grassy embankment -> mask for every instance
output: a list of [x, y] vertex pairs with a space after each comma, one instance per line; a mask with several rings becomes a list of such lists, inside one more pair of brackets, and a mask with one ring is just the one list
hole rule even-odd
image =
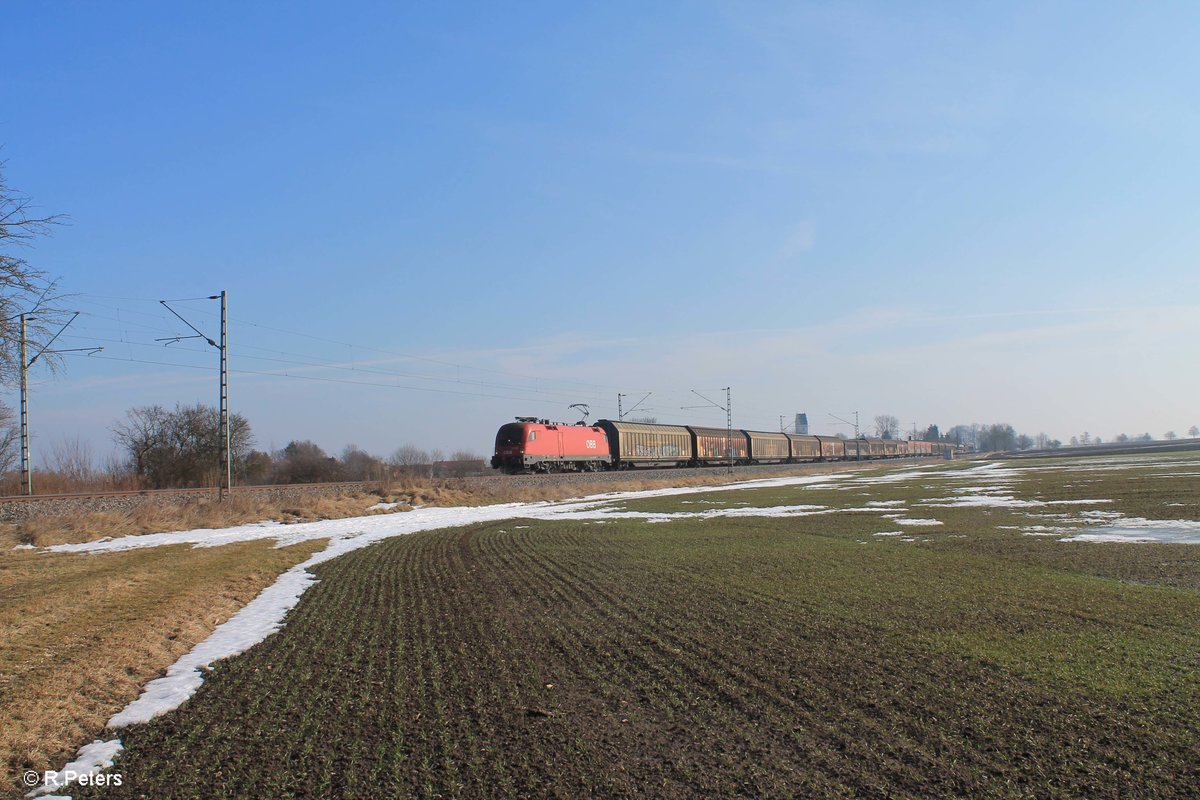
[[[158, 720], [123, 732], [122, 789], [102, 796], [210, 797], [517, 796], [811, 796], [834, 797], [1193, 796], [1200, 779], [1200, 551], [1193, 545], [1067, 543], [1034, 527], [1081, 528], [1088, 510], [1166, 519], [1200, 519], [1198, 465], [1169, 461], [1100, 470], [1041, 464], [1000, 481], [934, 469], [902, 482], [841, 481], [821, 487], [722, 492], [629, 502], [625, 508], [664, 512], [806, 504], [842, 511], [790, 517], [681, 517], [668, 522], [510, 521], [401, 537], [326, 563], [282, 632], [218, 667], [189, 703]], [[946, 499], [974, 495], [994, 498], [993, 506], [943, 507]], [[904, 526], [897, 519], [936, 519], [941, 525]]]
[[176, 546], [97, 555], [53, 554], [24, 551], [0, 553], [0, 736], [0, 791], [14, 791], [22, 770], [60, 769], [78, 747], [101, 733], [109, 716], [137, 697], [143, 684], [154, 678], [248, 602], [282, 572], [325, 545], [320, 541], [277, 549], [268, 541], [198, 549]]

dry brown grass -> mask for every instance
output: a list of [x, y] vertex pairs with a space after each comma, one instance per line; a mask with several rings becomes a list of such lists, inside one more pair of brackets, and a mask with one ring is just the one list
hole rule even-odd
[[271, 541], [246, 542], [213, 548], [165, 547], [96, 555], [8, 552], [0, 554], [0, 709], [0, 793], [14, 788], [22, 770], [59, 769], [79, 746], [100, 733], [108, 717], [137, 697], [143, 684], [157, 676], [289, 568], [326, 544], [323, 540], [277, 549]]
[[102, 511], [39, 517], [19, 522], [0, 525], [0, 549], [8, 550], [19, 543], [44, 547], [57, 544], [93, 541], [101, 538], [203, 528], [222, 528], [242, 524], [272, 520], [286, 523], [348, 517], [376, 513], [366, 510], [381, 500], [377, 494], [355, 492], [333, 497], [315, 496], [298, 500], [281, 501], [251, 494], [236, 494], [222, 502], [210, 497], [196, 498], [183, 504], [147, 503], [122, 511]]

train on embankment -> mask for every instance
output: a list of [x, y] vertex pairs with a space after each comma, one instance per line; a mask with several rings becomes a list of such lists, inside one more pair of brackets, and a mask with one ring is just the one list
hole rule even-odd
[[558, 423], [532, 417], [517, 417], [515, 422], [502, 425], [497, 434], [491, 466], [512, 474], [536, 472], [565, 472], [732, 465], [757, 465], [918, 457], [937, 458], [953, 457], [954, 445], [937, 442], [876, 438], [845, 439], [837, 437], [692, 426], [601, 420], [594, 423]]

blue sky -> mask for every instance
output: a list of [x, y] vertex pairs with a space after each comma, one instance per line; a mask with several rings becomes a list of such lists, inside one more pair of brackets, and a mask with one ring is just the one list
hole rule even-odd
[[[107, 453], [110, 427], [130, 406], [214, 400], [216, 355], [190, 341], [164, 347], [153, 339], [185, 331], [154, 301], [230, 292], [234, 408], [249, 418], [262, 448], [309, 437], [333, 452], [350, 442], [383, 454], [403, 443], [486, 451], [496, 426], [518, 413], [567, 418], [569, 402], [591, 402], [595, 416], [613, 416], [617, 392], [654, 393], [644, 406], [663, 421], [724, 419], [716, 410], [682, 409], [702, 393], [732, 385], [736, 424], [767, 429], [798, 410], [832, 432], [832, 415], [893, 413], [908, 425], [1008, 421], [1024, 432], [1056, 435], [1180, 431], [1200, 422], [1195, 354], [1200, 328], [1197, 59], [1200, 8], [1192, 4], [602, 3], [584, 4], [210, 3], [79, 3], [14, 5], [1, 33], [10, 66], [0, 78], [0, 135], [8, 183], [72, 220], [25, 255], [76, 294], [71, 346], [105, 343], [104, 359], [71, 357], [62, 376], [39, 374], [32, 401], [35, 448], [78, 435]], [[215, 334], [215, 303], [191, 300], [175, 307]]]

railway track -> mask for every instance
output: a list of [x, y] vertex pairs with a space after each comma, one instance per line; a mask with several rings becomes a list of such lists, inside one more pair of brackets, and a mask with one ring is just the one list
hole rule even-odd
[[[530, 485], [552, 483], [600, 483], [625, 482], [642, 479], [662, 479], [674, 476], [685, 477], [719, 476], [731, 473], [726, 466], [646, 469], [616, 471], [510, 475], [498, 473], [481, 475], [439, 477], [432, 481], [473, 486], [505, 484], [516, 485]], [[217, 487], [145, 489], [113, 491], [0, 496], [0, 504], [25, 503], [56, 500], [101, 500], [128, 497], [208, 496], [217, 494]], [[731, 474], [743, 477], [759, 475], [786, 474], [790, 472], [833, 471], [891, 464], [926, 462], [931, 459], [906, 458], [889, 460], [822, 462], [791, 464], [736, 466]], [[234, 493], [329, 491], [375, 488], [386, 482], [377, 480], [294, 484], [282, 484], [233, 486]]]
[[[434, 478], [432, 482], [467, 490], [480, 490], [487, 502], [504, 502], [507, 487], [513, 490], [513, 500], [520, 496], [520, 490], [547, 485], [570, 486], [581, 494], [601, 492], [610, 487], [621, 489], [636, 488], [645, 482], [686, 481], [701, 477], [741, 480], [782, 475], [829, 473], [887, 464], [900, 465], [928, 459], [904, 459], [745, 466], [735, 467], [731, 474], [726, 466], [675, 469], [642, 469], [622, 471], [510, 475], [500, 474]], [[193, 498], [216, 498], [216, 487], [157, 489], [0, 496], [0, 524], [31, 518], [100, 511], [123, 511], [145, 504], [182, 504]], [[234, 486], [234, 495], [262, 495], [273, 499], [295, 502], [307, 496], [338, 495], [353, 491], [369, 491], [387, 483], [379, 481], [349, 481], [345, 482], [252, 486]], [[403, 493], [404, 480], [399, 478], [393, 485]]]
[[[217, 494], [217, 487], [202, 487], [200, 488], [148, 489], [97, 492], [63, 493], [0, 496], [0, 504], [11, 503], [22, 503], [55, 500], [99, 500], [115, 498], [143, 496], [147, 497], [160, 496], [164, 497], [186, 495], [204, 496]], [[303, 491], [307, 489], [335, 490], [339, 488], [347, 488], [377, 486], [379, 482], [350, 481], [346, 482], [249, 486], [234, 486], [234, 492], [261, 492], [285, 490]]]

